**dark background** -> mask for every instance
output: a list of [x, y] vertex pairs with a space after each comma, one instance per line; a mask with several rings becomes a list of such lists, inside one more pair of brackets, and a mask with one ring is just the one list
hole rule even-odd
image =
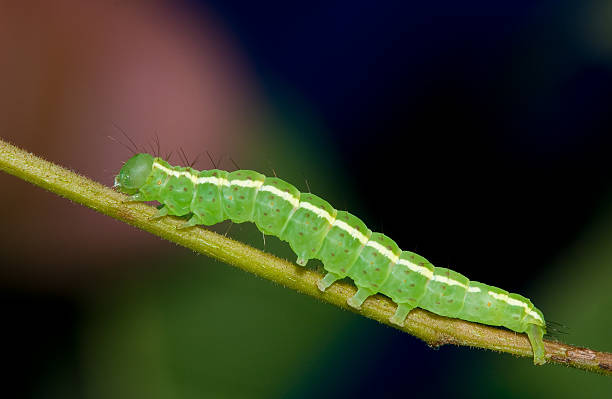
[[[609, 191], [612, 87], [611, 65], [584, 48], [588, 45], [575, 36], [591, 22], [577, 19], [575, 14], [588, 6], [530, 1], [495, 4], [485, 1], [460, 2], [444, 1], [424, 5], [407, 2], [372, 3], [325, 1], [298, 7], [294, 4], [255, 5], [212, 4], [247, 51], [265, 84], [273, 90], [277, 81], [289, 86], [314, 108], [330, 131], [320, 144], [333, 148], [334, 155], [349, 167], [365, 204], [381, 221], [372, 220], [369, 225], [381, 228], [402, 242], [418, 242], [426, 254], [442, 247], [455, 261], [483, 270], [491, 268], [491, 258], [515, 285], [535, 265], [543, 265], [574, 238], [575, 231], [591, 219], [602, 195]], [[508, 243], [520, 241], [520, 250], [531, 262], [512, 266], [516, 260], [498, 255], [508, 251]], [[471, 236], [472, 245], [457, 238], [463, 234]], [[406, 190], [405, 204], [396, 197]]]
[[[242, 166], [270, 174], [272, 169], [305, 191], [307, 186], [338, 208], [358, 214], [370, 228], [389, 234], [403, 249], [419, 252], [438, 266], [450, 267], [473, 279], [526, 295], [551, 319], [569, 325], [568, 342], [610, 352], [612, 260], [611, 120], [612, 89], [612, 7], [606, 2], [517, 1], [500, 4], [485, 1], [391, 2], [376, 3], [337, 1], [298, 3], [186, 2], [178, 6], [124, 1], [107, 6], [105, 15], [155, 15], [150, 24], [159, 36], [139, 40], [158, 43], [175, 34], [214, 49], [215, 58], [228, 58], [231, 71], [219, 84], [213, 69], [210, 88], [200, 90], [204, 109], [219, 107], [212, 117], [181, 126], [182, 114], [195, 100], [148, 90], [183, 72], [169, 69], [132, 88], [123, 76], [133, 63], [103, 52], [99, 59], [117, 64], [86, 63], [95, 73], [81, 75], [82, 82], [104, 81], [136, 97], [130, 108], [112, 97], [107, 108], [95, 103], [76, 107], [69, 99], [74, 80], [68, 59], [78, 60], [89, 40], [70, 46], [49, 39], [48, 54], [37, 66], [50, 62], [63, 78], [43, 74], [36, 82], [53, 80], [67, 106], [37, 108], [63, 117], [38, 117], [38, 124], [20, 125], [30, 112], [17, 113], [20, 90], [12, 85], [1, 94], [13, 113], [2, 120], [8, 140], [107, 183], [129, 153], [104, 137], [118, 134], [108, 121], [117, 121], [142, 144], [158, 129], [168, 150], [186, 145], [178, 130]], [[352, 314], [343, 312], [155, 240], [79, 208], [4, 175], [6, 222], [2, 252], [3, 351], [8, 369], [4, 386], [24, 397], [373, 397], [394, 397], [419, 394], [476, 397], [603, 396], [612, 391], [604, 378], [551, 365], [535, 369], [528, 360], [463, 348], [443, 348], [435, 352], [416, 339]], [[157, 68], [156, 57], [146, 58], [129, 39], [142, 33], [128, 30], [105, 41], [113, 51], [122, 46], [145, 72]], [[53, 219], [28, 221], [28, 209], [42, 207], [45, 215], [83, 215], [87, 223], [58, 227]], [[7, 86], [18, 68], [33, 62], [18, 51], [9, 51], [15, 67], [2, 74]], [[12, 50], [33, 45], [45, 27], [29, 35], [17, 29]], [[261, 239], [250, 227], [234, 228], [229, 235], [261, 247]], [[75, 18], [74, 5], [40, 19]], [[159, 110], [145, 101], [156, 95], [174, 104], [171, 112], [162, 101]], [[273, 242], [266, 250], [293, 258], [287, 248]], [[34, 5], [21, 11], [7, 10], [27, 21]], [[247, 106], [218, 100], [229, 92]], [[114, 25], [101, 22], [97, 28], [102, 38]], [[45, 237], [61, 233], [62, 240], [45, 246]], [[218, 124], [209, 122], [226, 109], [233, 110]], [[49, 89], [49, 104], [57, 104], [57, 93]], [[154, 20], [174, 21], [166, 28], [155, 25]], [[63, 35], [78, 36], [69, 26]], [[193, 155], [198, 144], [187, 144]], [[91, 21], [102, 17], [91, 11]]]

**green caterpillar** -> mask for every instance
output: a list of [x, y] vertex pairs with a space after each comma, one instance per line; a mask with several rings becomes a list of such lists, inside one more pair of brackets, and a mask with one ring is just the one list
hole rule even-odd
[[132, 201], [158, 201], [164, 205], [159, 211], [158, 217], [169, 215], [193, 215], [182, 227], [216, 224], [228, 219], [235, 223], [254, 222], [264, 234], [277, 236], [288, 243], [297, 255], [297, 264], [304, 266], [310, 258], [320, 259], [327, 273], [317, 284], [322, 292], [339, 279], [350, 277], [359, 289], [347, 302], [356, 309], [371, 295], [381, 293], [391, 298], [398, 306], [390, 322], [401, 326], [412, 309], [419, 307], [440, 315], [496, 326], [503, 326], [520, 333], [526, 332], [534, 352], [534, 364], [544, 364], [546, 360], [543, 339], [546, 329], [543, 315], [527, 298], [498, 288], [469, 280], [461, 274], [445, 268], [435, 267], [424, 258], [414, 253], [400, 250], [394, 241], [382, 234], [370, 231], [361, 220], [345, 211], [337, 211], [326, 201], [310, 193], [301, 193], [292, 185], [276, 177], [267, 177], [254, 171], [240, 170], [229, 172], [217, 169], [198, 171], [188, 167], [171, 166], [163, 159], [141, 152], [126, 162], [115, 179], [115, 187], [129, 195]]

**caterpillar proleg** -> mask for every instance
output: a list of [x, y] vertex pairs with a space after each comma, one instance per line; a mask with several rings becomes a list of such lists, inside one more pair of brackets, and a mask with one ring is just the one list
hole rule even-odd
[[345, 211], [337, 211], [328, 202], [310, 193], [301, 193], [292, 185], [276, 177], [267, 177], [252, 170], [240, 170], [229, 172], [217, 169], [198, 171], [188, 167], [172, 166], [162, 159], [145, 153], [135, 155], [126, 162], [115, 179], [115, 186], [133, 201], [158, 201], [163, 204], [157, 216], [191, 216], [182, 227], [216, 224], [228, 219], [235, 223], [252, 222], [265, 234], [276, 236], [288, 243], [297, 255], [297, 265], [305, 266], [309, 259], [320, 259], [327, 273], [316, 285], [323, 292], [336, 281], [346, 277], [352, 278], [358, 289], [357, 293], [347, 301], [350, 306], [357, 308], [370, 296], [379, 293], [389, 296], [398, 306], [390, 322], [401, 326], [412, 309], [419, 307], [440, 315], [496, 326], [503, 326], [514, 331], [527, 334], [533, 350], [535, 364], [544, 364], [546, 360], [543, 339], [546, 329], [544, 317], [528, 298], [495, 287], [473, 281], [454, 271], [433, 265], [423, 257], [408, 251], [402, 251], [394, 241], [383, 234], [370, 231], [359, 218]]

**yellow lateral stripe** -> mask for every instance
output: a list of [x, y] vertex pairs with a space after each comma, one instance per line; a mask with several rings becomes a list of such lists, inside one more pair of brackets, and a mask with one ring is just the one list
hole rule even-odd
[[525, 313], [530, 315], [542, 322], [542, 319], [537, 312], [533, 311], [531, 307], [526, 303], [522, 301], [512, 298], [505, 294], [496, 293], [492, 291], [488, 291], [488, 294], [494, 298], [502, 301], [512, 306], [522, 307], [524, 309]]
[[432, 280], [437, 281], [444, 283], [448, 285], [454, 285], [462, 287], [465, 289], [469, 288], [464, 284], [458, 281], [451, 279], [451, 278], [440, 275], [434, 275]]
[[[241, 181], [237, 179], [229, 181], [225, 178], [213, 177], [199, 177], [193, 174], [189, 171], [178, 171], [167, 167], [155, 161], [152, 167], [162, 170], [167, 174], [176, 177], [184, 176], [196, 184], [210, 183], [219, 186], [225, 186], [236, 185], [242, 187], [252, 187], [262, 191], [267, 191], [291, 203], [294, 209], [299, 207], [310, 210], [318, 216], [327, 220], [332, 226], [336, 226], [346, 232], [362, 244], [373, 248], [394, 263], [398, 263], [406, 266], [410, 269], [424, 276], [429, 279], [451, 285], [461, 286], [469, 292], [481, 292], [480, 288], [476, 287], [469, 287], [460, 282], [441, 275], [436, 275], [430, 270], [422, 266], [417, 265], [404, 259], [401, 259], [392, 252], [377, 242], [369, 240], [366, 236], [343, 221], [337, 220], [333, 217], [325, 210], [305, 201], [301, 202], [295, 197], [289, 193], [272, 186], [267, 185], [263, 185], [263, 181], [246, 179]], [[499, 294], [492, 291], [488, 291], [489, 295], [512, 306], [522, 307], [526, 313], [538, 320], [543, 321], [539, 314], [533, 310], [528, 304], [519, 300], [512, 298], [505, 294]]]
[[358, 240], [362, 245], [366, 245], [369, 240], [368, 237], [356, 229], [350, 226], [345, 222], [341, 220], [336, 219], [333, 225], [336, 226], [346, 232], [354, 238]]
[[293, 208], [297, 208], [299, 205], [299, 199], [295, 197], [289, 193], [281, 190], [276, 187], [268, 185], [265, 185], [261, 186], [260, 191], [264, 191], [269, 192], [279, 197], [284, 200], [289, 202], [293, 207]]
[[415, 264], [405, 259], [399, 259], [398, 263], [406, 266], [411, 270], [419, 274], [420, 274], [429, 279], [432, 279], [434, 275], [433, 271], [432, 271], [425, 267], [418, 265]]
[[382, 255], [384, 256], [394, 263], [394, 264], [398, 262], [399, 258], [399, 257], [394, 254], [394, 253], [383, 246], [379, 243], [371, 240], [369, 241], [368, 241], [366, 245], [375, 249]]
[[335, 218], [331, 216], [328, 212], [308, 202], [302, 201], [299, 203], [299, 207], [302, 208], [310, 210], [318, 216], [325, 219], [331, 224], [333, 225]]

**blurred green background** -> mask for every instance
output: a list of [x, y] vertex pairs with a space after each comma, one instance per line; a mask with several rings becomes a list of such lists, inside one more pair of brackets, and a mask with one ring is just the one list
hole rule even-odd
[[[391, 236], [403, 249], [417, 251], [436, 264], [531, 298], [548, 318], [570, 327], [564, 342], [612, 352], [612, 195], [610, 154], [612, 119], [612, 7], [606, 2], [444, 2], [434, 5], [409, 2], [378, 4], [336, 1], [305, 6], [232, 2], [112, 2], [96, 4], [70, 1], [59, 4], [3, 4], [0, 8], [0, 43], [8, 55], [0, 67], [1, 137], [110, 186], [114, 175], [131, 153], [106, 136], [127, 141], [112, 125], [121, 126], [140, 147], [149, 148], [159, 136], [164, 154], [184, 149], [191, 160], [208, 151], [225, 169], [246, 168], [276, 175], [361, 217], [369, 227]], [[475, 398], [610, 397], [612, 384], [603, 377], [559, 366], [534, 367], [530, 361], [473, 349], [446, 347], [435, 350], [408, 335], [195, 254], [59, 198], [1, 173], [0, 290], [3, 300], [2, 338], [4, 358], [3, 396], [42, 398], [266, 398], [451, 396]], [[222, 224], [211, 229], [292, 261], [295, 256], [287, 245], [270, 236], [264, 241], [255, 226]], [[195, 167], [211, 168], [206, 154]]]

